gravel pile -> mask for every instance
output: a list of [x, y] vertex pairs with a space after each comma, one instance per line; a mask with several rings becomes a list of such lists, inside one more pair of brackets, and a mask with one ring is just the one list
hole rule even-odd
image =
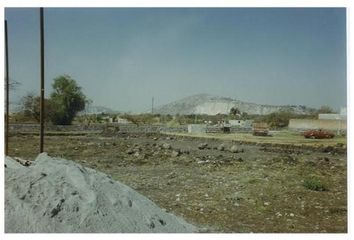
[[92, 169], [83, 167], [77, 163], [63, 159], [50, 157], [44, 152], [29, 166], [24, 166], [8, 156], [5, 160], [5, 232], [10, 233], [167, 233], [196, 232], [197, 228], [181, 219], [164, 211], [147, 198], [121, 183], [113, 180], [107, 175]]

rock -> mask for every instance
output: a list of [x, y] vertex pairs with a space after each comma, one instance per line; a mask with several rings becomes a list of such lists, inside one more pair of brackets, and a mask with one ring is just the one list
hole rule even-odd
[[167, 149], [171, 149], [171, 145], [167, 143], [163, 143], [162, 146], [162, 148]]
[[202, 150], [208, 147], [208, 144], [206, 143], [202, 143], [198, 145], [198, 149]]
[[190, 151], [186, 149], [184, 150], [182, 150], [181, 153], [186, 154], [190, 154]]
[[140, 156], [139, 152], [135, 152], [133, 156], [135, 157], [139, 157]]
[[165, 178], [171, 179], [176, 178], [178, 176], [175, 172], [171, 172], [165, 176], [167, 177]]
[[290, 155], [286, 156], [283, 160], [283, 163], [291, 165], [296, 165], [298, 162], [297, 158], [295, 156]]
[[330, 153], [334, 151], [334, 147], [332, 146], [328, 146], [324, 148], [323, 151], [323, 152], [328, 153]]
[[232, 147], [231, 145], [230, 152], [235, 153], [241, 152], [240, 151], [236, 145], [233, 145]]
[[173, 150], [171, 154], [172, 157], [177, 157], [181, 155], [181, 152], [178, 150]]
[[154, 137], [153, 140], [156, 141], [159, 139], [156, 137]]
[[217, 150], [222, 151], [226, 150], [225, 149], [225, 148], [224, 144], [220, 144], [217, 148]]
[[133, 149], [129, 149], [125, 152], [130, 155], [134, 153], [134, 150]]
[[136, 147], [132, 150], [135, 152], [139, 152], [142, 151], [142, 148], [140, 147]]

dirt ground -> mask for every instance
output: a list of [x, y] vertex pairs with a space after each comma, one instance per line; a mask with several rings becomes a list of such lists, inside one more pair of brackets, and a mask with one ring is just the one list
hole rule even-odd
[[[51, 156], [57, 156], [76, 161], [85, 166], [97, 169], [128, 185], [152, 200], [167, 211], [182, 217], [187, 221], [200, 227], [206, 232], [254, 232], [271, 233], [278, 232], [291, 233], [295, 232], [310, 233], [326, 232], [337, 233], [347, 233], [347, 163], [346, 146], [341, 142], [336, 145], [305, 146], [283, 145], [268, 143], [252, 143], [234, 142], [230, 139], [224, 140], [209, 138], [195, 138], [162, 134], [133, 134], [105, 135], [95, 134], [54, 136], [45, 136], [45, 150]], [[39, 137], [34, 135], [20, 135], [10, 136], [9, 149], [9, 156], [33, 160], [37, 155], [39, 147]], [[310, 188], [315, 184], [319, 188]], [[314, 184], [310, 179], [316, 179]]]

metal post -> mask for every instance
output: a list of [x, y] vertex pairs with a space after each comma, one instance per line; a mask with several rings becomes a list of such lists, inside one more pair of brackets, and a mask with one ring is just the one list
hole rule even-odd
[[44, 25], [43, 8], [40, 8], [40, 73], [41, 77], [40, 82], [41, 80], [40, 89], [40, 153], [44, 152], [43, 151], [44, 135], [44, 114], [45, 116], [44, 109]]
[[5, 72], [6, 90], [6, 106], [5, 125], [5, 155], [8, 155], [8, 145], [9, 127], [9, 80], [8, 53], [8, 41], [7, 26], [7, 22], [5, 19], [5, 64], [6, 64], [5, 68]]

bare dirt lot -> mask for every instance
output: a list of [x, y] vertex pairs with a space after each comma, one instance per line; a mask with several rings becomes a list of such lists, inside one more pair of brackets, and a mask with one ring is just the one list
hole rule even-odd
[[[111, 136], [96, 134], [63, 134], [59, 136], [53, 135], [45, 137], [45, 150], [51, 156], [57, 156], [76, 161], [85, 166], [97, 169], [128, 185], [152, 200], [161, 207], [193, 224], [203, 228], [208, 232], [347, 232], [347, 162], [346, 147], [342, 140], [335, 144], [309, 144], [297, 145], [292, 143], [283, 145], [270, 142], [233, 142], [231, 137], [223, 139], [157, 134], [142, 134], [119, 134]], [[38, 154], [39, 137], [35, 135], [18, 135], [10, 136], [9, 149], [9, 156], [33, 160]]]

